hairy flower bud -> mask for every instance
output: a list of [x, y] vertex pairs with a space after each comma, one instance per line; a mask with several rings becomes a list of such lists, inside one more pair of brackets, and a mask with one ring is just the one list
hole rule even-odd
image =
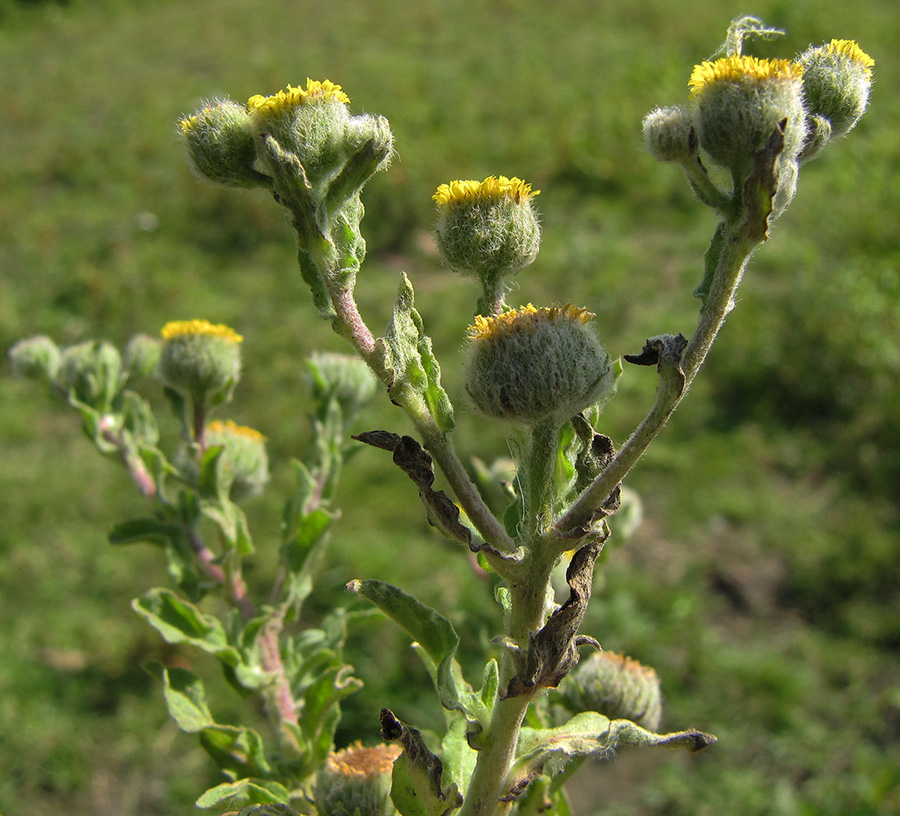
[[476, 407], [489, 416], [533, 424], [548, 420], [559, 424], [598, 401], [616, 383], [609, 356], [588, 324], [593, 314], [573, 305], [536, 308], [530, 305], [488, 318], [476, 316], [474, 326], [470, 327], [464, 374], [466, 389]]
[[266, 134], [275, 139], [281, 148], [299, 161], [308, 183], [315, 189], [320, 190], [339, 173], [345, 161], [344, 133], [350, 124], [351, 117], [347, 107], [350, 101], [339, 85], [326, 80], [321, 82], [308, 79], [305, 88], [291, 85], [271, 96], [255, 95], [248, 100], [247, 106], [254, 131], [259, 135]]
[[239, 346], [243, 338], [226, 325], [215, 325], [203, 320], [172, 321], [164, 326], [161, 333], [163, 341], [157, 373], [166, 385], [189, 396], [197, 404], [204, 405], [227, 398], [240, 376], [240, 353]]
[[629, 719], [651, 731], [656, 731], [660, 725], [662, 714], [662, 700], [658, 676], [652, 668], [642, 665], [637, 661], [609, 651], [594, 653], [582, 660], [575, 670], [571, 672], [560, 688], [557, 700], [570, 712], [596, 711], [612, 719]]
[[196, 173], [214, 182], [235, 187], [267, 186], [271, 180], [255, 169], [256, 150], [252, 128], [252, 119], [245, 107], [231, 100], [211, 100], [195, 113], [180, 120], [178, 126], [191, 164]]
[[264, 436], [254, 429], [236, 424], [230, 420], [223, 421], [215, 420], [207, 425], [205, 431], [205, 443], [207, 447], [223, 446], [223, 451], [218, 461], [221, 475], [231, 482], [230, 497], [236, 501], [259, 493], [269, 481], [269, 469]]
[[8, 355], [13, 373], [19, 376], [31, 379], [38, 379], [48, 382], [55, 377], [59, 367], [61, 354], [57, 346], [50, 338], [43, 336], [37, 336], [19, 341], [9, 350]]
[[540, 242], [540, 226], [531, 200], [540, 193], [520, 179], [490, 176], [482, 182], [457, 180], [440, 186], [432, 198], [437, 206], [438, 216], [435, 233], [439, 250], [448, 266], [460, 274], [480, 278], [487, 288], [495, 288], [501, 278], [514, 274], [532, 262], [537, 254]]
[[872, 80], [873, 59], [859, 48], [855, 42], [847, 40], [832, 40], [829, 44], [810, 48], [798, 57], [797, 62], [803, 69], [803, 82], [806, 105], [809, 113], [824, 116], [831, 124], [832, 138], [844, 135], [855, 126], [866, 109]]
[[393, 764], [401, 752], [400, 746], [383, 744], [365, 749], [358, 743], [344, 750], [330, 754], [317, 776], [314, 791], [315, 805], [320, 816], [393, 816], [396, 812], [390, 797]]
[[151, 377], [155, 374], [161, 353], [162, 343], [160, 339], [144, 334], [137, 334], [130, 339], [124, 350], [124, 362], [130, 376], [135, 378], [144, 377]]
[[647, 147], [653, 157], [662, 162], [682, 162], [696, 155], [698, 147], [698, 140], [690, 111], [683, 107], [668, 107], [654, 109], [643, 120], [643, 133]]
[[340, 405], [345, 423], [351, 421], [365, 405], [369, 403], [375, 395], [379, 384], [369, 368], [361, 359], [353, 355], [325, 352], [314, 352], [308, 361], [313, 394], [317, 402], [323, 403], [332, 398]]
[[736, 179], [743, 179], [752, 165], [754, 153], [765, 146], [777, 128], [784, 127], [784, 145], [779, 162], [790, 162], [795, 160], [803, 146], [806, 134], [806, 113], [803, 106], [802, 67], [787, 60], [763, 60], [747, 56], [734, 56], [701, 63], [694, 68], [689, 85], [696, 109], [695, 119], [701, 146], [716, 163], [729, 169]]
[[113, 401], [124, 385], [127, 375], [123, 370], [121, 358], [117, 349], [106, 341], [86, 341], [63, 350], [55, 379], [57, 385], [66, 395], [74, 396], [77, 400], [102, 412], [111, 411]]

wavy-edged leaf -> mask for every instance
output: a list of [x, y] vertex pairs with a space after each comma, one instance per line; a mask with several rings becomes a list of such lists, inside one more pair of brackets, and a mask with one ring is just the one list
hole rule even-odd
[[383, 337], [379, 339], [384, 355], [385, 367], [393, 374], [389, 389], [393, 399], [402, 404], [410, 391], [423, 400], [441, 431], [445, 433], [454, 427], [453, 407], [440, 382], [440, 367], [433, 353], [431, 340], [425, 333], [421, 317], [414, 307], [414, 295], [412, 286], [407, 276], [403, 273], [399, 291], [390, 322]]
[[[196, 800], [195, 805], [200, 808], [234, 809], [257, 805], [268, 805], [277, 807], [290, 799], [290, 793], [284, 786], [273, 780], [252, 779], [246, 778], [216, 786], [206, 791]], [[281, 811], [260, 811], [267, 816], [294, 814], [293, 810], [287, 808]], [[256, 808], [250, 808], [252, 813]]]

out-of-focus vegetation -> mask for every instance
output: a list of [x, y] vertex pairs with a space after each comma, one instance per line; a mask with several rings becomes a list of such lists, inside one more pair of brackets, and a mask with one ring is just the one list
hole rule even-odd
[[[245, 336], [245, 372], [231, 415], [267, 434], [276, 470], [273, 488], [249, 508], [261, 551], [290, 483], [288, 462], [305, 444], [303, 357], [314, 348], [343, 348], [316, 316], [297, 272], [290, 229], [266, 195], [218, 190], [194, 180], [179, 153], [173, 122], [207, 96], [268, 93], [311, 76], [341, 82], [357, 109], [386, 115], [395, 131], [399, 157], [365, 192], [370, 255], [359, 282], [360, 305], [373, 327], [385, 323], [401, 269], [409, 273], [452, 395], [460, 394], [453, 364], [476, 297], [472, 285], [438, 268], [429, 237], [432, 192], [442, 181], [501, 173], [526, 178], [541, 190], [544, 248], [509, 300], [579, 303], [597, 313], [602, 338], [615, 355], [639, 350], [646, 335], [692, 330], [697, 303], [691, 296], [714, 223], [673, 168], [655, 164], [641, 146], [640, 120], [654, 105], [683, 103], [691, 65], [711, 54], [732, 16], [747, 10], [788, 33], [755, 53], [788, 55], [833, 37], [856, 39], [876, 60], [872, 108], [852, 135], [802, 170], [798, 196], [754, 261], [717, 347], [685, 405], [628, 482], [642, 496], [645, 518], [635, 537], [606, 556], [586, 630], [605, 645], [657, 667], [666, 697], [665, 726], [693, 725], [718, 734], [720, 743], [702, 756], [624, 753], [613, 762], [578, 772], [578, 813], [795, 816], [900, 813], [900, 523], [900, 388], [899, 95], [900, 18], [892, 0], [850, 8], [841, 0], [759, 0], [752, 9], [707, 1], [685, 9], [660, 0], [631, 3], [350, 0], [268, 3], [245, 0], [13, 2], [0, 1], [0, 347], [40, 332], [65, 344], [100, 335], [122, 344], [136, 331], [155, 333], [167, 320], [199, 317], [232, 325]], [[28, 383], [0, 377], [0, 811], [99, 815], [184, 813], [210, 779], [204, 753], [167, 721], [159, 690], [139, 666], [147, 657], [178, 661], [128, 609], [128, 600], [167, 576], [156, 551], [111, 549], [103, 536], [110, 524], [141, 512], [141, 501], [114, 463], [97, 459], [74, 422]], [[353, 576], [390, 580], [449, 615], [468, 642], [486, 642], [495, 632], [487, 591], [461, 557], [428, 532], [412, 485], [375, 452], [360, 452], [345, 474], [343, 513], [310, 615], [346, 600], [340, 588]], [[373, 621], [357, 637], [352, 658], [367, 687], [348, 702], [341, 740], [375, 739], [382, 704], [409, 720], [440, 725], [441, 716], [416, 657], [389, 625]], [[608, 433], [621, 442], [652, 396], [653, 373], [630, 368], [607, 415]], [[486, 459], [506, 453], [498, 429], [462, 417], [458, 445]], [[360, 426], [405, 429], [400, 413], [382, 405]], [[216, 701], [223, 720], [241, 705], [223, 685]], [[263, 554], [257, 568], [261, 581], [272, 567]]]

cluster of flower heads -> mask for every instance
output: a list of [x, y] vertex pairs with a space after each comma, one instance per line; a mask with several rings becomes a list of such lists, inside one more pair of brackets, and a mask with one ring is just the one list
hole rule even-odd
[[776, 127], [784, 129], [783, 165], [811, 160], [833, 138], [844, 135], [855, 126], [867, 107], [874, 60], [851, 40], [833, 40], [827, 44], [810, 48], [793, 60], [759, 58], [734, 54], [695, 65], [688, 83], [692, 103], [690, 107], [660, 108], [649, 114], [644, 123], [644, 134], [651, 153], [661, 161], [692, 162], [698, 146], [703, 148], [714, 162], [730, 170], [738, 180], [746, 174], [754, 152], [764, 146]]

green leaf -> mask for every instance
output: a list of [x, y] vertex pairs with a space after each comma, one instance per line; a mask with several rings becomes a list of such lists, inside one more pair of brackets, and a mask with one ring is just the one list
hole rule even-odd
[[382, 736], [386, 741], [399, 741], [404, 750], [393, 765], [391, 799], [402, 816], [444, 816], [462, 805], [463, 799], [455, 783], [451, 782], [445, 790], [443, 786], [443, 762], [427, 748], [420, 732], [401, 722], [388, 709], [383, 709], [381, 714]]
[[275, 804], [253, 805], [242, 809], [237, 816], [300, 816], [302, 815], [285, 804]]
[[260, 735], [255, 731], [246, 727], [212, 724], [202, 729], [200, 733], [200, 742], [219, 768], [233, 779], [247, 777], [266, 778], [272, 776], [272, 770], [266, 759], [264, 744]]
[[522, 728], [517, 749], [517, 758], [509, 774], [508, 785], [511, 790], [519, 789], [540, 774], [556, 775], [572, 760], [584, 757], [599, 759], [609, 759], [620, 745], [684, 747], [692, 751], [701, 750], [717, 741], [714, 736], [694, 730], [664, 734], [658, 734], [645, 730], [629, 720], [611, 720], [596, 712], [584, 712], [573, 717], [568, 723], [556, 728]]
[[441, 756], [443, 763], [443, 769], [442, 780], [445, 785], [453, 784], [460, 790], [467, 790], [477, 760], [478, 752], [469, 746], [468, 735], [469, 727], [466, 719], [457, 712], [454, 712], [455, 716], [451, 716], [448, 727], [441, 744]]
[[108, 541], [114, 545], [121, 545], [135, 543], [150, 543], [160, 545], [172, 544], [180, 549], [186, 546], [186, 537], [182, 528], [178, 525], [152, 518], [138, 518], [121, 523], [112, 527], [108, 534]]
[[160, 666], [164, 688], [164, 694], [169, 714], [183, 732], [190, 733], [198, 733], [204, 729], [216, 724], [207, 706], [203, 684], [199, 677], [190, 671], [181, 668]]
[[384, 348], [385, 367], [393, 373], [393, 380], [389, 388], [392, 398], [402, 405], [407, 401], [409, 391], [423, 400], [439, 429], [444, 433], [454, 428], [453, 408], [448, 396], [440, 384], [440, 367], [433, 353], [431, 340], [425, 333], [421, 317], [414, 307], [414, 293], [409, 279], [403, 274], [398, 295], [389, 325], [380, 341]]
[[[248, 779], [241, 779], [235, 782], [224, 783], [209, 789], [196, 800], [195, 805], [200, 808], [236, 809], [251, 805], [265, 805], [276, 806], [290, 799], [290, 792], [282, 785], [272, 780]], [[289, 808], [282, 810], [267, 810], [257, 811], [253, 807], [249, 812], [255, 812], [257, 816], [288, 816], [296, 813]]]
[[308, 760], [310, 769], [316, 769], [324, 762], [333, 747], [335, 732], [341, 716], [340, 707], [341, 700], [360, 689], [363, 684], [360, 680], [351, 676], [352, 666], [340, 665], [325, 672], [309, 685], [303, 697], [303, 703], [300, 709], [299, 724], [305, 743], [311, 751]]
[[169, 643], [186, 643], [214, 655], [223, 663], [233, 668], [241, 663], [241, 657], [237, 649], [230, 645], [223, 625], [216, 617], [203, 614], [195, 605], [181, 599], [172, 591], [162, 588], [154, 588], [132, 602], [133, 609], [144, 618]]
[[255, 551], [252, 542], [246, 517], [242, 509], [228, 498], [226, 489], [226, 495], [219, 496], [216, 500], [201, 501], [200, 505], [202, 514], [216, 523], [229, 545], [235, 549], [240, 557], [251, 555]]
[[485, 727], [489, 718], [489, 712], [465, 680], [455, 654], [460, 640], [450, 621], [409, 595], [387, 583], [371, 580], [355, 580], [347, 583], [347, 589], [355, 592], [371, 602], [406, 631], [420, 647], [419, 654], [427, 657], [425, 661], [439, 694], [442, 705], [448, 709], [461, 711], [468, 717], [479, 721]]

